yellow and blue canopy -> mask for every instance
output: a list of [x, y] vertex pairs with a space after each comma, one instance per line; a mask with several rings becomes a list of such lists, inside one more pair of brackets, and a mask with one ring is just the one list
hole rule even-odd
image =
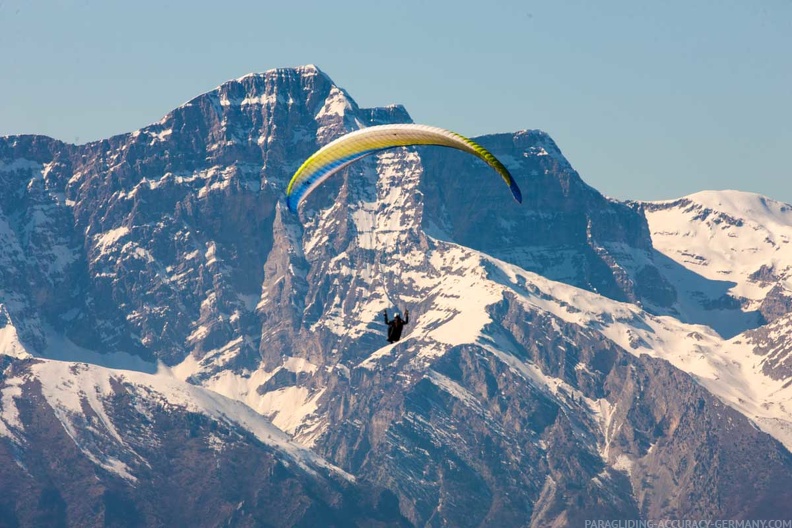
[[394, 124], [368, 127], [349, 133], [327, 144], [307, 159], [294, 174], [286, 190], [287, 205], [290, 210], [295, 210], [301, 201], [307, 197], [313, 190], [335, 173], [352, 163], [368, 155], [391, 148], [415, 145], [432, 145], [453, 148], [473, 154], [484, 161], [495, 170], [509, 187], [517, 203], [522, 203], [521, 192], [514, 179], [504, 165], [486, 149], [470, 139], [451, 131], [436, 127], [416, 124]]

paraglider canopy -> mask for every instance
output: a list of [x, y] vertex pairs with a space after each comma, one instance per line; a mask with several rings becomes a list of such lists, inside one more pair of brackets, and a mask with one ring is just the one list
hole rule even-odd
[[332, 175], [352, 163], [368, 155], [391, 148], [414, 145], [432, 145], [453, 148], [472, 154], [483, 160], [495, 170], [509, 187], [514, 198], [519, 203], [523, 202], [521, 192], [514, 179], [504, 165], [490, 152], [472, 140], [451, 131], [436, 127], [416, 124], [394, 124], [368, 127], [349, 133], [327, 144], [307, 159], [294, 174], [286, 189], [287, 207], [293, 211], [317, 187]]

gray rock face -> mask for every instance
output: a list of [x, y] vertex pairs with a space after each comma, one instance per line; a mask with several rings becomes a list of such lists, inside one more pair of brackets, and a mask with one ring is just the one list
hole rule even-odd
[[647, 269], [653, 269], [649, 232], [642, 214], [630, 206], [607, 199], [583, 182], [565, 159], [552, 139], [540, 130], [478, 138], [481, 144], [504, 160], [522, 188], [524, 199], [522, 206], [504, 203], [503, 189], [492, 183], [487, 167], [468, 156], [427, 150], [424, 156], [426, 172], [433, 176], [425, 180], [427, 203], [424, 224], [440, 226], [443, 234], [450, 240], [482, 251], [553, 279], [594, 291], [614, 299], [636, 301], [644, 295], [661, 305], [664, 301], [661, 295], [652, 295], [652, 290], [640, 291], [635, 275]]
[[[585, 184], [545, 132], [527, 131], [476, 138], [508, 166], [524, 193], [523, 206], [513, 203], [499, 177], [475, 158], [445, 148], [400, 148], [360, 160], [316, 190], [296, 215], [285, 210], [282, 193], [293, 171], [318, 147], [359, 126], [411, 121], [403, 106], [363, 109], [315, 66], [245, 76], [200, 96], [140, 131], [77, 147], [33, 136], [0, 138], [0, 338], [7, 359], [0, 388], [0, 476], [17, 490], [0, 498], [0, 520], [25, 526], [50, 522], [85, 526], [131, 518], [126, 524], [254, 524], [265, 519], [274, 525], [579, 526], [587, 519], [789, 518], [792, 463], [787, 448], [666, 358], [692, 341], [661, 336], [695, 334], [683, 310], [691, 299], [675, 280], [689, 272], [654, 247], [644, 204], [614, 202]], [[153, 382], [125, 383], [113, 371], [92, 364], [89, 371], [101, 380], [100, 405], [80, 391], [85, 372], [80, 362], [57, 378], [44, 376], [57, 362], [32, 356], [119, 366], [122, 359]], [[381, 311], [397, 307], [412, 311], [403, 341], [386, 347]], [[219, 392], [267, 418], [223, 421], [208, 390]], [[156, 391], [193, 394], [181, 380], [203, 387], [193, 408], [157, 406]], [[778, 326], [789, 317], [784, 289], [767, 296], [761, 314]], [[271, 445], [253, 432], [274, 424], [303, 445], [303, 466], [292, 444]], [[80, 404], [64, 414], [51, 394], [69, 394]], [[726, 295], [719, 312], [741, 312]], [[74, 479], [54, 460], [72, 460]], [[769, 267], [754, 280], [773, 281]], [[47, 449], [54, 457], [32, 462]]]

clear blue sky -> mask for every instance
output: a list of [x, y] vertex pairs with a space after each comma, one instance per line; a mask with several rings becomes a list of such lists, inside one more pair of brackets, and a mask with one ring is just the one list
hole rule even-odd
[[334, 1], [195, 1], [0, 0], [0, 135], [35, 133], [80, 143], [134, 130], [156, 121], [178, 105], [230, 79], [273, 68], [315, 63], [364, 106], [403, 103], [415, 121], [445, 127], [470, 135], [538, 128], [549, 132], [584, 180], [607, 195], [622, 199], [669, 199], [705, 189], [735, 189], [757, 192], [792, 204], [792, 0], [624, 0]]

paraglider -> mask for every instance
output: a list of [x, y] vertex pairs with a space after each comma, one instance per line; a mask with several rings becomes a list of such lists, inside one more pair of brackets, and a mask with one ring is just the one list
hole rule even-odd
[[[472, 140], [454, 132], [437, 127], [415, 124], [394, 124], [367, 127], [342, 136], [329, 143], [310, 156], [297, 170], [292, 177], [286, 190], [286, 203], [289, 211], [296, 211], [300, 203], [314, 190], [331, 176], [353, 163], [369, 155], [389, 149], [408, 146], [429, 145], [453, 148], [474, 155], [492, 167], [508, 186], [514, 198], [518, 203], [522, 203], [522, 194], [514, 179], [504, 165], [489, 151]], [[384, 313], [385, 322], [388, 327], [388, 343], [394, 343], [400, 340], [403, 329], [409, 322], [409, 312], [405, 310], [405, 320], [396, 314], [394, 320], [388, 320], [387, 309]]]
[[374, 125], [342, 136], [327, 144], [307, 159], [294, 174], [286, 189], [286, 202], [289, 210], [295, 211], [300, 202], [306, 198], [313, 190], [335, 173], [368, 155], [388, 149], [399, 147], [417, 145], [432, 145], [453, 148], [472, 154], [483, 160], [495, 170], [509, 187], [514, 198], [519, 203], [523, 202], [521, 192], [514, 179], [504, 165], [490, 152], [470, 139], [445, 129], [419, 124]]
[[409, 324], [409, 311], [405, 309], [405, 319], [402, 319], [398, 311], [394, 315], [394, 319], [389, 321], [387, 310], [383, 311], [385, 324], [388, 326], [388, 334], [387, 339], [389, 343], [394, 343], [400, 340], [403, 327]]

